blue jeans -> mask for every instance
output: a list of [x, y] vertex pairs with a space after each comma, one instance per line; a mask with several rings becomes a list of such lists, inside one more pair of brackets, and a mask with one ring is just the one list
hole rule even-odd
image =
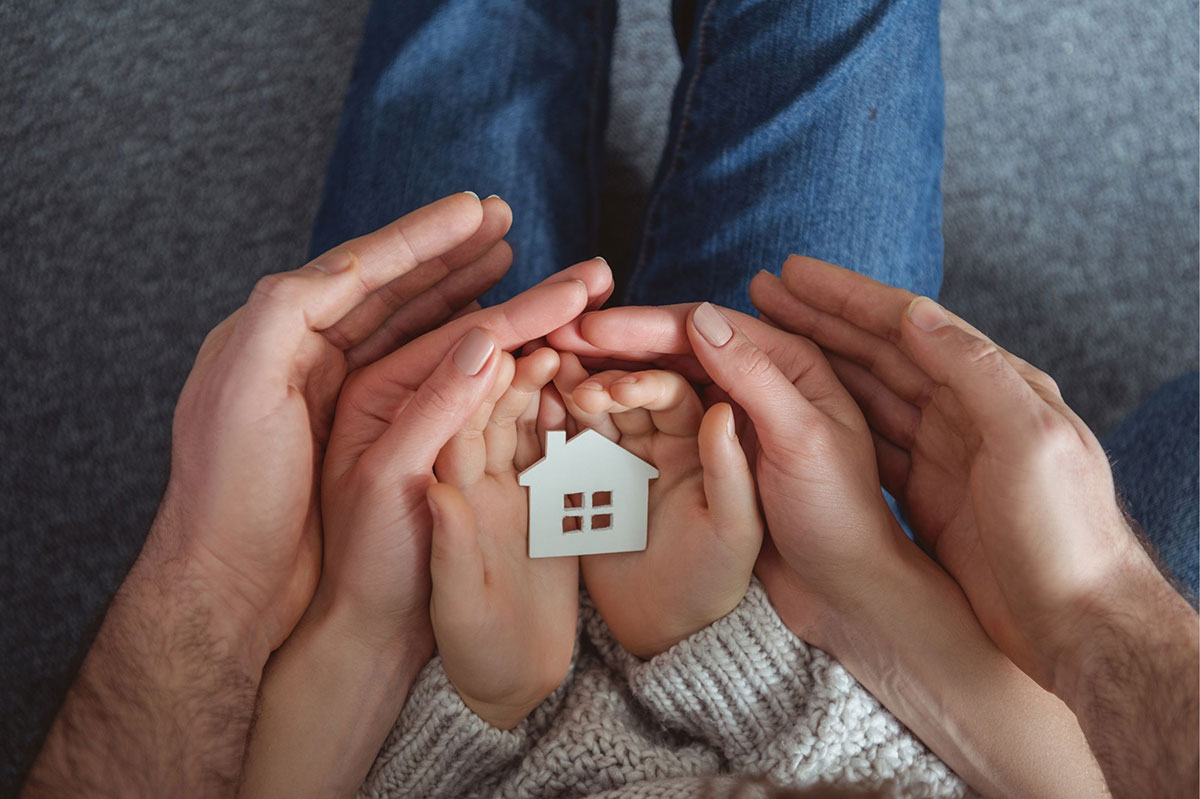
[[[936, 297], [941, 281], [942, 85], [936, 0], [844, 0], [798, 3], [793, 0], [703, 0], [675, 4], [683, 67], [674, 98], [667, 141], [640, 230], [632, 231], [635, 260], [619, 296], [625, 303], [650, 305], [703, 299], [750, 312], [747, 284], [758, 269], [777, 270], [789, 253], [802, 253], [853, 268], [886, 283]], [[609, 70], [616, 0], [375, 0], [370, 10], [313, 233], [314, 254], [457, 190], [499, 194], [513, 207], [514, 266], [483, 301], [499, 302], [572, 263], [597, 254]], [[1148, 416], [1175, 433], [1113, 433], [1117, 477], [1133, 511], [1183, 582], [1195, 590], [1196, 481], [1179, 480], [1182, 470], [1151, 468], [1151, 445], [1192, 443], [1165, 410]], [[1195, 395], [1189, 423], [1195, 431]]]
[[[747, 283], [758, 269], [776, 269], [794, 251], [852, 266], [883, 281], [936, 297], [941, 277], [942, 88], [936, 0], [848, 0], [814, 3], [701, 0], [684, 31], [684, 64], [674, 100], [668, 139], [641, 230], [630, 231], [636, 256], [622, 300], [642, 304], [704, 299], [748, 311]], [[382, 225], [403, 213], [456, 190], [499, 194], [513, 207], [514, 267], [484, 301], [500, 301], [576, 261], [596, 255], [609, 73], [616, 0], [376, 0], [370, 10], [314, 231], [314, 253]]]
[[1200, 436], [1200, 376], [1193, 372], [1168, 383], [1124, 420], [1104, 438], [1103, 443], [1113, 465], [1114, 476], [1128, 513], [1140, 523], [1148, 540], [1182, 592], [1195, 606], [1198, 587], [1198, 556], [1200, 552], [1200, 504], [1197, 487], [1200, 483], [1200, 454], [1197, 450], [1197, 441]]

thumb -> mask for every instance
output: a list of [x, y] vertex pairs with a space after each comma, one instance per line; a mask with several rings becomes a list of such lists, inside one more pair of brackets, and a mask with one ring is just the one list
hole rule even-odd
[[462, 428], [488, 397], [499, 371], [500, 351], [488, 332], [477, 328], [468, 333], [451, 352], [447, 353], [426, 380], [422, 382], [385, 431], [363, 454], [360, 460], [361, 467], [401, 485], [412, 475], [428, 476], [439, 452], [456, 432]]
[[754, 481], [742, 447], [737, 438], [732, 407], [726, 403], [718, 403], [705, 412], [698, 434], [698, 443], [705, 495], [709, 512], [721, 536], [740, 541], [753, 535], [755, 548], [761, 537], [761, 526], [757, 523], [758, 511]]
[[790, 449], [787, 442], [791, 431], [816, 426], [822, 414], [808, 401], [767, 355], [723, 314], [709, 303], [701, 303], [691, 312], [687, 332], [698, 360], [713, 381], [744, 409], [751, 421], [762, 444]]
[[1034, 429], [1044, 405], [1025, 379], [1015, 369], [998, 346], [988, 339], [960, 327], [935, 301], [919, 296], [910, 303], [901, 322], [901, 343], [913, 361], [936, 382], [950, 389], [961, 404], [968, 417], [990, 444], [995, 445], [1024, 440]]
[[478, 531], [475, 514], [461, 491], [446, 482], [429, 486], [427, 497], [433, 521], [430, 564], [432, 583], [431, 601], [434, 615], [443, 618], [473, 618], [478, 607], [484, 582], [483, 556], [478, 543]]

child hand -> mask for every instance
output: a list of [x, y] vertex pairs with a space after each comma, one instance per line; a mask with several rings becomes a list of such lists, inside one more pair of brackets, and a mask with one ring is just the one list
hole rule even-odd
[[431, 562], [432, 582], [431, 615], [436, 640], [446, 674], [468, 707], [500, 730], [515, 727], [564, 680], [573, 653], [578, 605], [578, 558], [530, 559], [527, 552], [527, 505], [525, 489], [517, 484], [518, 473], [542, 457], [537, 428], [540, 392], [558, 369], [559, 359], [554, 350], [544, 348], [518, 360], [506, 355], [490, 402], [442, 449], [434, 468], [439, 482], [429, 488], [428, 496], [434, 519]]
[[581, 560], [582, 573], [592, 599], [618, 642], [635, 655], [650, 658], [730, 612], [744, 596], [762, 541], [763, 528], [758, 510], [753, 479], [735, 432], [731, 406], [720, 402], [705, 412], [697, 394], [680, 374], [662, 369], [636, 372], [608, 371], [591, 376], [573, 354], [563, 354], [554, 382], [578, 428], [593, 428], [658, 468], [660, 476], [650, 483], [648, 541], [645, 551], [584, 556]]

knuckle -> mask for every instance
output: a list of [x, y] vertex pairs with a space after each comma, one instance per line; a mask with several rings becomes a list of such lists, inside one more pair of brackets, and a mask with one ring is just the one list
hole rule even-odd
[[296, 300], [299, 287], [296, 280], [287, 273], [272, 273], [264, 276], [257, 281], [252, 292], [251, 299], [261, 303], [273, 305], [277, 304], [284, 305], [291, 304]]
[[742, 343], [734, 353], [741, 376], [746, 380], [758, 385], [772, 382], [776, 367], [769, 357], [761, 350], [746, 343]]
[[1036, 417], [1034, 434], [1029, 440], [1026, 455], [1033, 468], [1052, 468], [1060, 471], [1064, 469], [1073, 470], [1085, 453], [1083, 443], [1073, 425], [1060, 414], [1047, 409]]
[[1003, 359], [999, 349], [993, 342], [972, 336], [971, 335], [963, 348], [964, 359], [969, 363], [976, 365], [985, 370], [994, 370], [1003, 366]]
[[462, 403], [460, 397], [451, 385], [437, 379], [426, 382], [414, 398], [414, 410], [426, 418], [433, 420], [438, 420], [457, 415]]

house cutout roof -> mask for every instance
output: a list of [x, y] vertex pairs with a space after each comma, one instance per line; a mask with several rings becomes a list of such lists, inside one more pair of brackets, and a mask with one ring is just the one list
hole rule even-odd
[[644, 550], [647, 546], [649, 481], [660, 476], [656, 468], [593, 429], [587, 429], [567, 442], [565, 431], [547, 431], [544, 457], [519, 474], [518, 484], [529, 487], [529, 554], [531, 558], [587, 555]]
[[520, 473], [518, 483], [523, 486], [530, 486], [540, 472], [544, 480], [552, 471], [557, 481], [577, 476], [583, 478], [600, 476], [615, 470], [620, 470], [626, 478], [650, 480], [659, 477], [659, 471], [655, 467], [604, 436], [595, 430], [588, 428], [567, 441], [565, 431], [547, 431], [545, 456]]

